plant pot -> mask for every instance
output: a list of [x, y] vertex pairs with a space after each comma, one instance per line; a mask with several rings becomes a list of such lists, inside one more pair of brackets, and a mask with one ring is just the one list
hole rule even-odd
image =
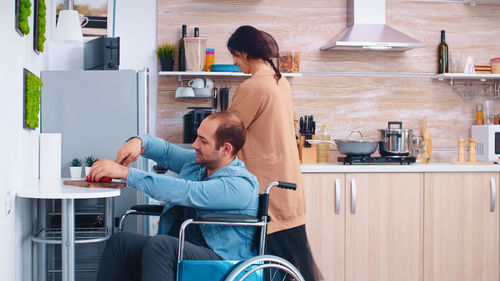
[[82, 172], [82, 168], [81, 166], [79, 167], [70, 167], [70, 171], [71, 179], [81, 179]]
[[160, 59], [161, 71], [173, 71], [174, 64], [174, 60], [172, 59]]
[[85, 167], [85, 176], [88, 176], [90, 169], [90, 167]]

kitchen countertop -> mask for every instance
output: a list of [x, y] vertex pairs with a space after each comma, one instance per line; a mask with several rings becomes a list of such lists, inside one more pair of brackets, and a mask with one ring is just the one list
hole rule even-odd
[[333, 163], [329, 164], [301, 164], [301, 173], [396, 173], [419, 172], [500, 172], [500, 164], [494, 164], [464, 165], [456, 165], [449, 163], [414, 164], [408, 165], [401, 165], [397, 164], [383, 165], [378, 164], [374, 165], [367, 164], [359, 165], [344, 165], [340, 163]]

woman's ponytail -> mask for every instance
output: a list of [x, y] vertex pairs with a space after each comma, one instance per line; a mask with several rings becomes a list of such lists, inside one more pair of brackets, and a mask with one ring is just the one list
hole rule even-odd
[[267, 58], [266, 61], [268, 62], [275, 72], [274, 78], [277, 80], [278, 83], [279, 79], [281, 79], [282, 75], [279, 70], [275, 65], [273, 61], [271, 60], [273, 59]]

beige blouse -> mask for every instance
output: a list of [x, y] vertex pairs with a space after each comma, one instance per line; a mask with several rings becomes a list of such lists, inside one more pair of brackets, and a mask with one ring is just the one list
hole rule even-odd
[[267, 185], [273, 181], [284, 181], [297, 183], [297, 191], [287, 190], [275, 187], [271, 190], [269, 210], [271, 220], [268, 226], [268, 233], [271, 233], [305, 224], [305, 202], [302, 177], [300, 171], [300, 163], [295, 136], [295, 129], [298, 124], [290, 86], [285, 77], [281, 78], [277, 84], [274, 78], [274, 71], [269, 67], [260, 68], [251, 78], [246, 80], [237, 88], [228, 111], [235, 113], [244, 123], [247, 129], [247, 136], [245, 144], [237, 156], [245, 163], [248, 170], [258, 178], [261, 194]]

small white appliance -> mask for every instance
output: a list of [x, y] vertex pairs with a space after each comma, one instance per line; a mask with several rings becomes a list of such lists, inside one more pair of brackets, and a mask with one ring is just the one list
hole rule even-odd
[[473, 125], [471, 128], [471, 136], [476, 139], [477, 161], [498, 161], [500, 154], [500, 125]]

